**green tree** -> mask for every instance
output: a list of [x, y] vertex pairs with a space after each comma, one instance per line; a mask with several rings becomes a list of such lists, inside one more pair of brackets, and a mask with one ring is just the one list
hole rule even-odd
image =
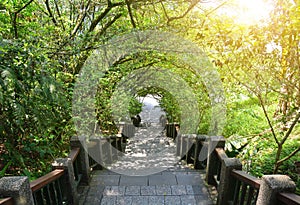
[[277, 173], [280, 166], [286, 161], [297, 154], [300, 150], [299, 144], [288, 154], [283, 155], [284, 145], [289, 145], [288, 141], [295, 139], [297, 133], [295, 129], [300, 117], [299, 102], [299, 34], [299, 2], [281, 1], [276, 1], [274, 10], [271, 14], [271, 18], [257, 24], [249, 26], [236, 24], [233, 19], [223, 16], [219, 17], [211, 16], [202, 22], [202, 27], [194, 37], [203, 47], [207, 48], [214, 63], [218, 68], [223, 77], [223, 81], [227, 91], [233, 93], [233, 99], [237, 99], [240, 95], [247, 95], [251, 98], [257, 98], [265, 119], [269, 128], [257, 135], [266, 135], [270, 134], [276, 145], [276, 153], [273, 172]]

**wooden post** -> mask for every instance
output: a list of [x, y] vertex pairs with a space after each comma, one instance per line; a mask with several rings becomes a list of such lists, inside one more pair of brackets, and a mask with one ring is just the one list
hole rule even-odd
[[182, 143], [182, 136], [183, 135], [179, 134], [178, 135], [176, 138], [176, 156], [181, 156], [181, 152], [182, 148], [181, 149]]
[[79, 163], [79, 171], [82, 175], [81, 182], [82, 184], [87, 185], [89, 184], [90, 172], [89, 160], [87, 151], [86, 137], [81, 137], [73, 136], [70, 141], [70, 143], [71, 149], [76, 147], [80, 148], [80, 152], [78, 157]]
[[102, 147], [101, 142], [101, 138], [96, 138], [90, 138], [89, 149], [89, 153], [90, 157], [95, 164], [93, 164], [93, 169], [102, 170], [103, 158]]
[[64, 169], [65, 173], [64, 181], [65, 183], [64, 190], [65, 188], [64, 193], [66, 193], [67, 201], [68, 199], [68, 204], [74, 205], [78, 205], [79, 204], [79, 200], [78, 196], [77, 189], [75, 182], [74, 170], [73, 167], [72, 162], [70, 158], [57, 158], [52, 165], [52, 168], [55, 169]]
[[225, 148], [225, 138], [221, 136], [212, 136], [209, 138], [208, 151], [207, 163], [206, 174], [206, 179], [207, 183], [211, 185], [215, 185], [214, 175], [217, 174], [218, 164], [218, 159], [216, 154], [214, 150], [216, 149], [214, 148]]
[[199, 169], [204, 168], [201, 165], [200, 161], [199, 160], [199, 155], [201, 150], [203, 149], [202, 142], [203, 141], [206, 139], [202, 137], [204, 136], [201, 136], [197, 135], [195, 139], [195, 145], [194, 160], [194, 167], [195, 169]]
[[231, 175], [231, 171], [234, 169], [238, 170], [242, 170], [242, 165], [238, 158], [226, 158], [224, 159], [223, 159], [221, 167], [220, 180], [218, 188], [218, 194], [217, 205], [221, 205], [228, 204], [228, 201], [232, 201], [234, 197], [235, 185], [235, 181], [233, 177]]

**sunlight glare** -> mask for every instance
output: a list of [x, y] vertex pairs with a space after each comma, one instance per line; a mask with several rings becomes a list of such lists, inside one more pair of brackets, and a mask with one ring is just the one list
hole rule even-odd
[[234, 16], [237, 23], [246, 24], [255, 24], [264, 19], [268, 19], [269, 17], [270, 12], [272, 11], [273, 7], [272, 3], [270, 1], [262, 0], [250, 0], [252, 1], [246, 0], [235, 0], [235, 2], [237, 9], [234, 13], [236, 13], [232, 15]]

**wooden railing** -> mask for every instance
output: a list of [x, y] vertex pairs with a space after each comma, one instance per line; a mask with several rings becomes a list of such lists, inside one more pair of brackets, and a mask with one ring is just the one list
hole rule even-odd
[[260, 180], [248, 174], [243, 171], [237, 170], [232, 170], [231, 175], [235, 180], [235, 186], [233, 196], [234, 196], [233, 200], [233, 204], [244, 204], [246, 203], [248, 205], [253, 204], [257, 201], [259, 188], [260, 188]]
[[300, 196], [293, 193], [288, 193], [282, 192], [284, 193], [279, 193], [277, 196], [277, 200], [279, 201], [279, 205], [300, 205]]
[[[71, 150], [67, 158], [62, 158], [56, 159], [52, 165], [53, 171], [35, 180], [28, 183], [28, 187], [32, 190], [25, 196], [20, 196], [25, 190], [21, 190], [16, 196], [18, 198], [11, 197], [0, 199], [0, 205], [12, 205], [21, 203], [15, 201], [21, 201], [19, 200], [27, 201], [21, 204], [48, 205], [77, 204], [78, 202], [77, 189], [80, 183], [88, 184], [89, 171], [88, 156], [84, 149], [85, 145], [84, 141], [80, 141], [77, 137], [73, 137], [70, 142], [71, 144]], [[27, 186], [25, 181], [21, 176], [22, 185]], [[17, 180], [21, 177], [16, 177]]]
[[201, 161], [199, 158], [200, 151], [203, 150], [207, 149], [207, 145], [206, 142], [207, 136], [203, 135], [187, 134], [181, 134], [176, 137], [175, 142], [176, 140], [176, 152], [177, 156], [179, 156], [189, 164], [193, 164], [193, 168], [196, 169], [205, 169], [206, 165], [206, 160]]
[[6, 198], [0, 199], [0, 204], [3, 205], [14, 205], [14, 201], [12, 197], [8, 197]]
[[[74, 197], [69, 195], [70, 190], [67, 189], [71, 187], [65, 186], [68, 182], [68, 171], [64, 167], [56, 166], [58, 168], [49, 173], [31, 182], [30, 183], [30, 187], [32, 191], [34, 202], [35, 205], [45, 205], [43, 204], [51, 205], [70, 204], [72, 203], [70, 197]], [[74, 176], [74, 185], [77, 189], [82, 177], [82, 173], [80, 171], [80, 161], [78, 157], [81, 151], [80, 147], [75, 147], [71, 149], [71, 150], [68, 156], [72, 163]]]
[[[266, 186], [264, 180], [266, 178], [258, 179], [241, 170], [242, 166], [239, 160], [235, 158], [229, 158], [226, 154], [224, 149], [225, 145], [225, 139], [221, 137], [210, 137], [199, 135], [181, 135], [176, 137], [177, 149], [177, 153], [183, 159], [192, 161], [195, 168], [203, 168], [199, 160], [199, 152], [204, 149], [208, 157], [206, 168], [206, 179], [208, 183], [217, 187], [218, 193], [217, 205], [254, 204], [260, 205], [271, 204], [264, 201], [261, 196], [275, 196], [276, 205], [300, 205], [300, 196], [290, 192], [295, 185], [288, 180], [284, 181], [288, 186], [274, 190], [269, 190], [268, 194], [264, 193], [266, 188], [262, 189], [261, 186]], [[111, 137], [109, 138], [99, 138], [91, 141], [93, 145], [88, 147], [84, 140], [80, 142], [78, 138], [71, 139], [71, 151], [67, 158], [56, 159], [56, 165], [53, 165], [53, 171], [29, 183], [22, 179], [21, 183], [28, 183], [28, 189], [31, 190], [29, 195], [26, 195], [28, 202], [27, 204], [34, 205], [78, 204], [77, 187], [80, 182], [88, 183], [89, 172], [91, 159], [87, 156], [86, 149], [95, 149], [99, 154], [105, 143], [109, 143], [113, 146], [106, 146], [111, 150], [102, 150], [104, 152], [109, 153], [107, 156], [110, 161], [114, 160], [115, 152], [112, 147], [122, 150], [122, 137]], [[2, 196], [7, 198], [0, 199], [0, 205], [13, 205], [15, 201], [25, 198], [19, 195], [24, 191], [20, 191], [16, 198], [10, 195]], [[279, 194], [278, 190], [282, 190]], [[8, 182], [12, 181], [9, 178]]]
[[114, 136], [110, 136], [94, 138], [89, 139], [88, 147], [89, 159], [89, 163], [91, 168], [96, 169], [102, 169], [103, 164], [104, 165], [109, 165], [118, 160], [120, 156], [124, 155], [126, 143], [126, 139], [127, 138], [122, 135], [118, 135]]
[[34, 202], [35, 205], [50, 204], [62, 204], [66, 202], [67, 200], [64, 188], [64, 179], [65, 171], [62, 169], [57, 169], [31, 182], [30, 185], [32, 191]]
[[[294, 193], [290, 192], [284, 192], [287, 191], [293, 190], [294, 185], [291, 181], [287, 180], [277, 183], [279, 187], [280, 186], [284, 186], [281, 188], [270, 188], [269, 193], [262, 193], [266, 191], [261, 189], [262, 180], [252, 176], [242, 170], [242, 166], [239, 160], [235, 158], [229, 158], [226, 154], [224, 149], [225, 145], [225, 138], [218, 138], [216, 139], [211, 139], [210, 145], [211, 150], [211, 154], [209, 154], [207, 168], [207, 173], [206, 179], [209, 184], [213, 185], [217, 188], [218, 194], [217, 205], [228, 205], [226, 204], [234, 205], [243, 204], [250, 205], [254, 204], [261, 205], [269, 204], [284, 205], [300, 205], [300, 196]], [[266, 200], [274, 200], [270, 203], [266, 202], [265, 196], [269, 197], [270, 193], [274, 194], [276, 198], [270, 198]], [[275, 176], [270, 180], [277, 180]], [[278, 190], [283, 191], [277, 193]], [[286, 175], [284, 179], [288, 178]]]
[[80, 182], [82, 177], [82, 173], [80, 173], [80, 169], [78, 168], [82, 165], [81, 164], [80, 160], [78, 160], [78, 156], [80, 152], [81, 151], [79, 147], [75, 147], [77, 148], [73, 148], [67, 157], [71, 159], [73, 167], [75, 180], [75, 185], [77, 188]]

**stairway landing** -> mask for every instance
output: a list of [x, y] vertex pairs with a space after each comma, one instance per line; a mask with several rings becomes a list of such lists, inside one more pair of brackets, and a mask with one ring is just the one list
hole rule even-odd
[[95, 205], [165, 205], [211, 205], [213, 204], [204, 180], [205, 176], [205, 171], [193, 170], [186, 168], [173, 167], [159, 173], [146, 176], [131, 176], [123, 175], [106, 170], [98, 170], [93, 172], [90, 184], [88, 187], [81, 187], [80, 204]]

